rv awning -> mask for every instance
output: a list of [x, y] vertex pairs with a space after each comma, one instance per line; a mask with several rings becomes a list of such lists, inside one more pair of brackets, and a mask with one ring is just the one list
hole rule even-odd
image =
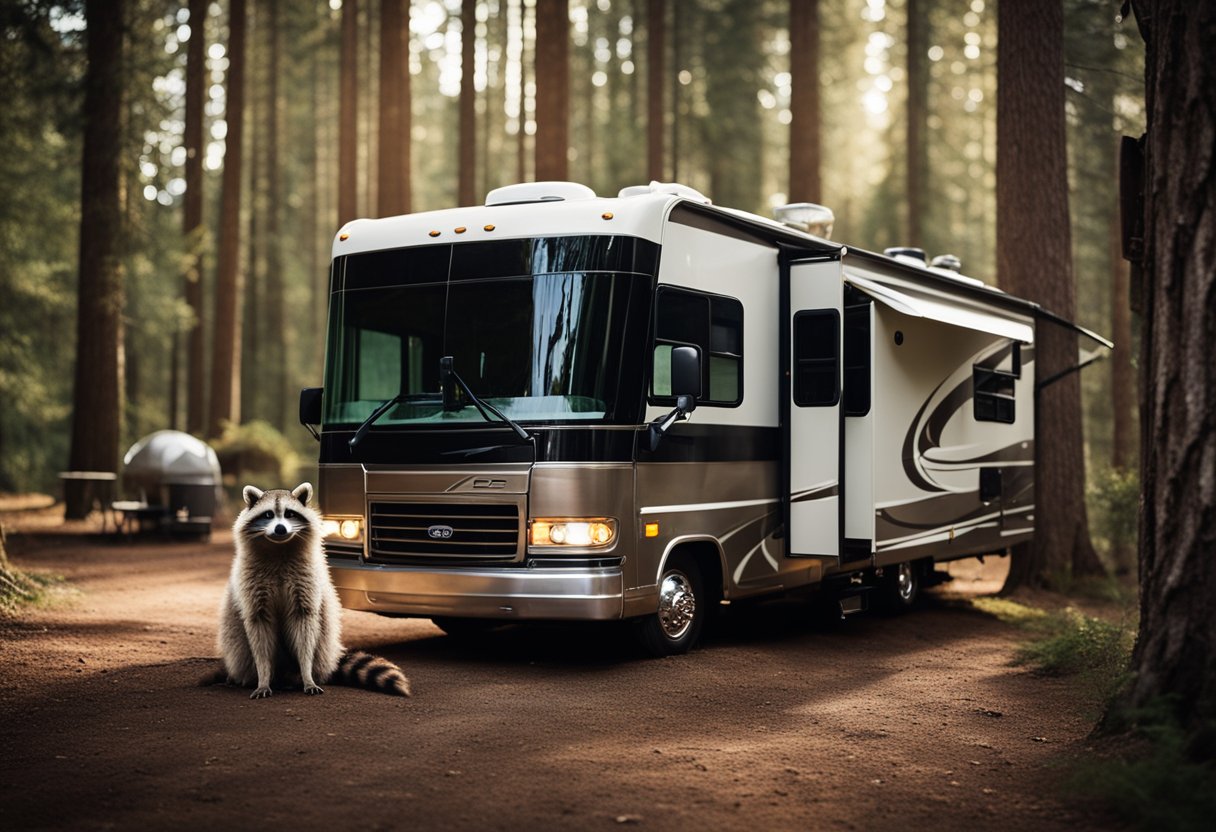
[[924, 318], [1003, 337], [1028, 344], [1034, 343], [1034, 330], [1031, 325], [993, 314], [971, 306], [952, 302], [946, 299], [912, 295], [846, 271], [844, 275], [844, 280], [874, 299], [905, 315]]

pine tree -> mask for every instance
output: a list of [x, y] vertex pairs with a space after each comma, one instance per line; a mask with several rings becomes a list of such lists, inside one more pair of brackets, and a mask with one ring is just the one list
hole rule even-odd
[[[1065, 142], [1063, 65], [1063, 17], [1061, 0], [1026, 0], [999, 5], [997, 174], [998, 278], [1005, 291], [1037, 302], [1055, 314], [1072, 320], [1076, 305], [1071, 253]], [[1005, 589], [1010, 590], [1020, 585], [1042, 585], [1074, 575], [1098, 574], [1102, 568], [1090, 541], [1084, 492], [1084, 469], [1079, 380], [1074, 372], [1036, 393], [1035, 460], [1035, 540], [1016, 549]], [[1076, 364], [1077, 340], [1074, 332], [1046, 321], [1037, 327], [1034, 360], [1036, 384]]]
[[[76, 363], [69, 467], [74, 470], [117, 471], [122, 430], [124, 276], [121, 261], [123, 233], [121, 153], [124, 88], [124, 0], [86, 0], [85, 8], [88, 63], [83, 108], [85, 124], [82, 173]], [[85, 517], [89, 510], [86, 489], [65, 489], [66, 515], [71, 520]]]

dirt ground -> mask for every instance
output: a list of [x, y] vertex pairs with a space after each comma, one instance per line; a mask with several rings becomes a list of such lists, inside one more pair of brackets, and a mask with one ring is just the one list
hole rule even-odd
[[964, 596], [999, 588], [1004, 562], [959, 562], [955, 580], [902, 619], [857, 614], [841, 624], [826, 624], [792, 601], [726, 609], [698, 651], [661, 661], [641, 657], [619, 626], [509, 627], [468, 644], [444, 635], [429, 622], [344, 612], [345, 643], [386, 656], [406, 669], [416, 692], [410, 700], [330, 685], [320, 698], [287, 691], [253, 702], [245, 691], [195, 684], [214, 665], [216, 613], [230, 558], [230, 534], [218, 531], [210, 543], [107, 540], [75, 533], [10, 535], [9, 552], [15, 564], [65, 575], [71, 585], [52, 604], [0, 623], [0, 821], [5, 829], [500, 829], [587, 829], [638, 826], [653, 829], [1102, 829], [1115, 824], [1067, 794], [1061, 761], [1084, 750], [1091, 717], [1071, 682], [1041, 678], [1008, 665], [1021, 633], [970, 608]]

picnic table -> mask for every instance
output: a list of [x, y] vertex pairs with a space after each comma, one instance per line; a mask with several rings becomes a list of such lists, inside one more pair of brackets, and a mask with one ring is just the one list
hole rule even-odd
[[78, 470], [61, 472], [57, 475], [63, 484], [63, 495], [66, 508], [66, 519], [84, 519], [94, 508], [100, 508], [103, 514], [103, 532], [106, 527], [106, 519], [115, 496], [117, 476], [115, 472]]

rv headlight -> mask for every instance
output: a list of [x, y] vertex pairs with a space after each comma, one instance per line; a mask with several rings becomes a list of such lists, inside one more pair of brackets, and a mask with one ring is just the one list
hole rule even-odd
[[529, 544], [538, 547], [570, 547], [599, 548], [609, 546], [616, 538], [616, 520], [612, 518], [534, 518], [529, 525]]
[[362, 518], [354, 517], [326, 517], [323, 521], [323, 537], [328, 538], [334, 538], [349, 541], [361, 541], [363, 534], [363, 523]]

